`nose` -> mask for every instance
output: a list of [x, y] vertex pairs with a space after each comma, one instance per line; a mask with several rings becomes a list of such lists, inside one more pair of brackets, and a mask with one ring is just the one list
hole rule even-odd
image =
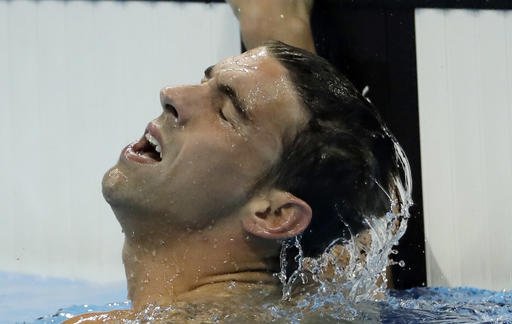
[[183, 114], [180, 113], [176, 108], [177, 104], [175, 100], [177, 96], [175, 94], [175, 90], [170, 87], [166, 87], [160, 90], [160, 99], [161, 105], [165, 113], [166, 112], [172, 114], [178, 123], [180, 123], [180, 118], [183, 119]]
[[160, 97], [161, 105], [164, 111], [173, 115], [179, 125], [184, 125], [196, 114], [202, 105], [200, 101], [205, 94], [201, 92], [198, 86], [180, 86], [178, 87], [165, 87], [160, 92]]

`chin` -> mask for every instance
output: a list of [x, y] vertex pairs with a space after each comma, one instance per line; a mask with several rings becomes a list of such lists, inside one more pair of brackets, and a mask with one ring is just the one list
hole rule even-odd
[[102, 193], [104, 198], [114, 211], [118, 217], [116, 211], [127, 212], [132, 215], [138, 215], [146, 217], [148, 214], [157, 215], [161, 215], [168, 214], [169, 210], [162, 210], [162, 207], [157, 200], [150, 198], [155, 198], [155, 196], [146, 194], [149, 188], [142, 188], [140, 186], [134, 186], [137, 182], [136, 180], [128, 178], [121, 168], [117, 165], [107, 171], [104, 175], [102, 181]]
[[102, 180], [102, 191], [104, 198], [111, 206], [118, 205], [121, 201], [126, 200], [126, 195], [128, 180], [125, 174], [116, 166], [114, 166], [105, 173]]

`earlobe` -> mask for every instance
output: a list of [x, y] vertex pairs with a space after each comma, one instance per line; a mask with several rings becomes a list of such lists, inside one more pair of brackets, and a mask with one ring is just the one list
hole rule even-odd
[[272, 189], [266, 195], [255, 197], [249, 202], [248, 213], [243, 217], [242, 222], [244, 230], [256, 236], [268, 239], [284, 239], [296, 236], [304, 231], [311, 222], [312, 212], [311, 208], [306, 202], [291, 194], [280, 190]]

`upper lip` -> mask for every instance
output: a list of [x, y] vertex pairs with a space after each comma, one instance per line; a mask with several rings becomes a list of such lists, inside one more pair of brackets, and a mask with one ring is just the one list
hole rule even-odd
[[152, 122], [149, 122], [147, 126], [145, 132], [145, 134], [148, 133], [157, 140], [160, 145], [163, 154], [163, 145], [162, 136], [160, 131], [156, 125]]

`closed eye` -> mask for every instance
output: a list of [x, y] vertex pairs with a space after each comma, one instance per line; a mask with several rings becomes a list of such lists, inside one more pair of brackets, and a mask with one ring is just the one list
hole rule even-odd
[[219, 84], [218, 88], [220, 92], [227, 96], [230, 100], [238, 114], [245, 120], [249, 120], [250, 119], [248, 115], [247, 110], [245, 106], [238, 96], [234, 89], [227, 85], [223, 84]]
[[222, 109], [220, 110], [219, 111], [219, 115], [221, 118], [222, 119], [229, 122], [229, 121], [225, 115]]

